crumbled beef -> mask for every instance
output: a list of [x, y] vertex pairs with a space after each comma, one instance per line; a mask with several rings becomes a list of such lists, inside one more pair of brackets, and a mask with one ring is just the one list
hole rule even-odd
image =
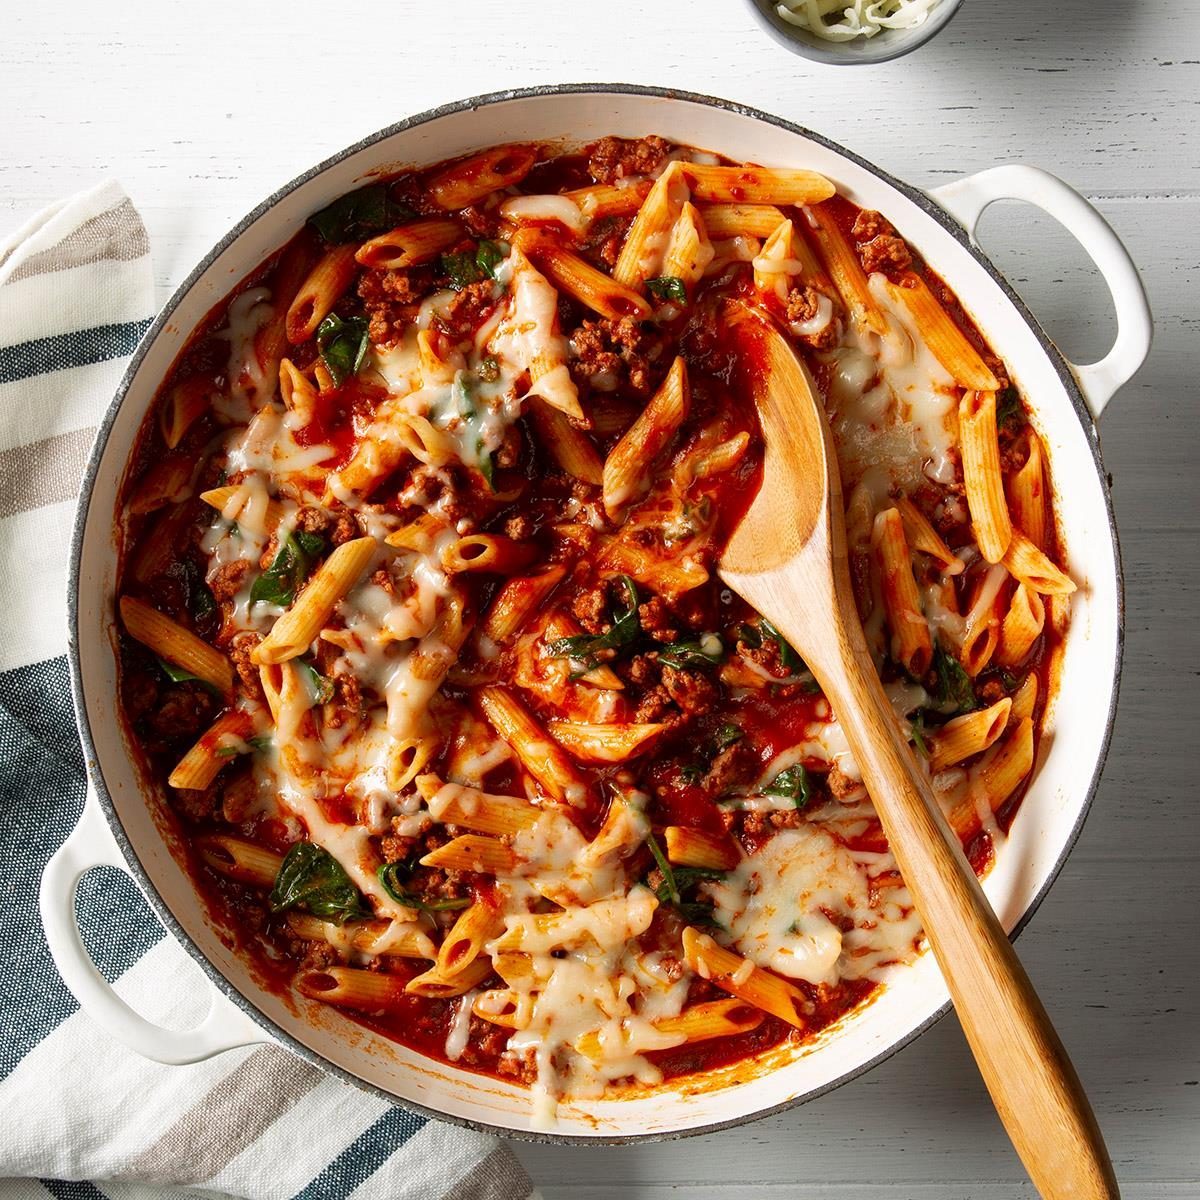
[[490, 1066], [496, 1058], [504, 1053], [511, 1031], [503, 1026], [499, 1026], [472, 1015], [470, 1021], [467, 1044], [459, 1061], [466, 1066]]
[[500, 445], [494, 453], [494, 465], [502, 469], [508, 469], [516, 466], [519, 460], [523, 443], [519, 426], [513, 425], [505, 431]]
[[764, 812], [742, 812], [741, 832], [751, 837], [760, 837], [765, 834], [769, 834], [779, 829], [798, 827], [802, 822], [801, 812], [794, 808]]
[[534, 520], [530, 515], [523, 513], [507, 518], [503, 526], [505, 535], [515, 541], [525, 541], [533, 537], [536, 530], [536, 525]]
[[123, 705], [131, 720], [137, 721], [157, 705], [162, 685], [158, 672], [145, 661], [131, 661], [121, 672], [121, 684]]
[[[697, 633], [712, 629], [718, 622], [717, 590], [710, 588], [694, 588], [675, 597], [670, 603], [670, 608], [677, 624], [684, 630]], [[700, 558], [704, 555], [702, 550], [697, 552], [696, 557]]]
[[389, 834], [383, 836], [380, 841], [380, 851], [386, 863], [393, 863], [406, 862], [414, 856], [418, 843], [418, 839], [414, 837]]
[[882, 235], [895, 233], [892, 224], [877, 211], [865, 209], [859, 212], [852, 228], [852, 234], [856, 242], [869, 242]]
[[209, 582], [209, 587], [215, 600], [219, 602], [232, 601], [243, 586], [250, 564], [244, 560], [236, 560], [219, 566]]
[[333, 682], [336, 706], [339, 711], [354, 714], [360, 713], [363, 707], [362, 701], [361, 684], [358, 676], [348, 672], [341, 672], [333, 675]]
[[638, 702], [633, 719], [637, 723], [652, 723], [662, 721], [672, 710], [672, 698], [665, 686], [659, 684], [644, 694]]
[[663, 643], [673, 643], [679, 638], [679, 632], [664, 601], [658, 597], [653, 597], [639, 605], [638, 614], [643, 631], [654, 640]]
[[881, 272], [892, 278], [911, 267], [912, 259], [908, 246], [901, 238], [888, 234], [881, 234], [858, 248], [864, 270], [868, 273]]
[[199, 823], [212, 820], [218, 811], [219, 803], [216, 787], [201, 790], [187, 789], [172, 789], [171, 796], [172, 805], [189, 821]]
[[633, 218], [624, 216], [611, 216], [595, 221], [591, 224], [580, 245], [585, 254], [608, 267], [614, 266], [619, 256]]
[[311, 971], [323, 971], [338, 964], [339, 960], [337, 952], [332, 945], [325, 941], [310, 940], [303, 943], [304, 948], [301, 963], [301, 969]]
[[791, 674], [791, 670], [783, 665], [780, 647], [775, 638], [765, 638], [759, 646], [753, 647], [739, 640], [738, 647], [739, 653], [745, 658], [753, 662], [770, 674], [778, 678], [784, 678]]
[[573, 599], [571, 609], [573, 614], [587, 632], [595, 634], [603, 632], [608, 624], [607, 616], [609, 603], [607, 580], [602, 580], [593, 588], [580, 593]]
[[360, 536], [360, 529], [352, 514], [345, 512], [340, 512], [336, 519], [331, 537], [333, 544], [338, 546], [355, 539]]
[[1002, 392], [1011, 386], [1011, 380], [1002, 361], [996, 355], [984, 352], [983, 357], [984, 361], [997, 380], [998, 386], [997, 391]]
[[445, 313], [437, 318], [437, 325], [453, 340], [461, 340], [472, 334], [498, 302], [495, 286], [490, 279], [470, 284], [458, 291]]
[[369, 319], [369, 335], [373, 343], [382, 346], [391, 345], [398, 340], [417, 315], [420, 299], [432, 286], [432, 277], [427, 268], [367, 270], [359, 280], [358, 291]]
[[261, 642], [262, 638], [258, 633], [250, 631], [236, 633], [227, 649], [236, 671], [243, 686], [251, 696], [262, 697], [259, 667], [250, 658], [255, 647]]
[[979, 699], [990, 705], [995, 703], [1004, 698], [1007, 693], [1000, 679], [993, 677], [976, 683], [975, 690]]
[[310, 533], [324, 533], [330, 526], [332, 522], [332, 516], [324, 510], [313, 506], [305, 506], [300, 509], [296, 515], [295, 526], [300, 531]]
[[761, 765], [757, 755], [747, 741], [739, 740], [718, 753], [714, 759], [703, 781], [704, 788], [710, 795], [717, 796], [724, 795], [736, 786], [748, 783], [758, 775]]
[[838, 799], [843, 799], [860, 791], [862, 786], [860, 782], [847, 775], [835, 766], [831, 770], [826, 777], [826, 784], [831, 794]]
[[537, 1077], [536, 1050], [533, 1046], [521, 1051], [506, 1050], [497, 1061], [496, 1068], [498, 1074], [514, 1078], [523, 1083], [529, 1084], [535, 1081]]
[[439, 467], [418, 464], [413, 469], [399, 497], [401, 503], [427, 509], [435, 505], [452, 525], [471, 517], [472, 507], [460, 497], [470, 492], [462, 477], [453, 466]]
[[630, 175], [646, 175], [657, 169], [670, 149], [669, 142], [658, 136], [653, 135], [637, 140], [630, 140], [607, 136], [599, 140], [592, 148], [588, 163], [588, 169], [593, 178], [600, 183], [610, 184]]
[[628, 681], [641, 686], [658, 683], [660, 678], [660, 669], [656, 656], [640, 654], [632, 658], [624, 667], [622, 673]]
[[803, 322], [811, 320], [817, 315], [819, 304], [819, 297], [815, 289], [809, 286], [793, 287], [788, 294], [786, 305], [786, 317], [791, 322]]
[[471, 233], [480, 238], [494, 238], [499, 230], [499, 223], [497, 210], [489, 210], [473, 205], [461, 210], [459, 215]]
[[669, 666], [663, 666], [662, 671], [663, 685], [671, 698], [685, 714], [695, 714], [705, 712], [711, 708], [717, 697], [717, 687], [711, 680], [701, 673], [682, 670]]
[[277, 533], [272, 533], [265, 547], [260, 556], [259, 563], [260, 568], [265, 571], [269, 569], [278, 553], [279, 547], [279, 539]]
[[370, 576], [370, 582], [381, 588], [390, 596], [394, 597], [397, 595], [395, 582], [392, 577], [389, 571], [386, 567], [380, 567]]
[[568, 366], [579, 379], [592, 382], [601, 390], [613, 390], [624, 382], [635, 394], [646, 395], [653, 391], [654, 381], [652, 362], [660, 354], [661, 348], [633, 317], [626, 316], [616, 319], [585, 320], [570, 336], [570, 346], [574, 356]]
[[217, 703], [211, 692], [202, 684], [192, 681], [184, 681], [164, 689], [157, 706], [145, 715], [145, 723], [150, 732], [167, 743], [174, 743], [187, 739], [195, 739], [211, 722], [215, 714]]

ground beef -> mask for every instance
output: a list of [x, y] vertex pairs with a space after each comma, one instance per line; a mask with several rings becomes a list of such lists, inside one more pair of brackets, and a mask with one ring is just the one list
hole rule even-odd
[[425, 268], [367, 270], [359, 280], [358, 291], [369, 320], [369, 335], [373, 343], [383, 346], [390, 345], [398, 340], [417, 315], [420, 300], [429, 290], [432, 284], [431, 273]]
[[459, 1061], [467, 1066], [490, 1066], [505, 1050], [512, 1031], [472, 1015], [470, 1021], [467, 1045]]
[[334, 675], [333, 680], [335, 701], [337, 708], [337, 716], [332, 723], [336, 727], [341, 725], [341, 713], [357, 715], [363, 709], [361, 684], [357, 676], [347, 671]]
[[997, 379], [998, 391], [1002, 392], [1011, 386], [1011, 381], [1003, 363], [998, 357], [990, 353], [985, 352], [982, 356], [985, 363]]
[[749, 783], [758, 775], [761, 766], [758, 756], [746, 741], [739, 740], [721, 751], [713, 761], [703, 781], [704, 788], [710, 795], [717, 796], [724, 795], [738, 785]]
[[858, 792], [862, 786], [860, 782], [847, 775], [835, 766], [828, 774], [826, 778], [826, 784], [831, 794], [838, 799], [843, 799]]
[[703, 713], [711, 708], [717, 697], [717, 686], [706, 676], [698, 672], [686, 671], [665, 665], [662, 669], [663, 684], [673, 702], [686, 714]]
[[798, 827], [802, 822], [801, 812], [793, 807], [789, 809], [766, 812], [742, 812], [741, 832], [751, 837], [760, 837], [765, 834], [769, 834], [779, 829]]
[[516, 541], [525, 541], [533, 537], [536, 530], [535, 520], [527, 514], [522, 513], [505, 519], [503, 530], [506, 536]]
[[332, 945], [325, 941], [307, 940], [302, 942], [303, 950], [303, 956], [301, 960], [301, 970], [316, 971], [323, 971], [339, 963], [339, 958], [337, 952]]
[[198, 823], [209, 821], [215, 817], [219, 807], [218, 793], [214, 787], [202, 790], [184, 789], [172, 789], [172, 806], [190, 821]]
[[603, 632], [608, 624], [608, 610], [609, 604], [608, 581], [601, 581], [596, 587], [580, 593], [572, 601], [571, 610], [573, 614], [587, 632], [595, 634]]
[[739, 640], [738, 649], [740, 654], [777, 678], [788, 677], [791, 673], [790, 669], [783, 665], [779, 643], [773, 638], [765, 638], [759, 646], [753, 647]]
[[867, 273], [882, 272], [891, 279], [911, 267], [912, 257], [907, 245], [901, 238], [888, 234], [881, 234], [870, 241], [859, 246], [859, 252], [863, 267]]
[[515, 467], [519, 460], [523, 444], [519, 426], [513, 425], [505, 431], [500, 445], [494, 453], [494, 465], [499, 468], [506, 469]]
[[609, 136], [600, 139], [592, 148], [588, 163], [588, 171], [597, 182], [610, 184], [630, 175], [646, 175], [657, 169], [669, 150], [669, 142], [658, 136], [652, 135], [638, 140], [630, 140]]
[[660, 679], [660, 669], [656, 655], [639, 654], [623, 665], [620, 672], [627, 681], [642, 687], [658, 685]]
[[673, 711], [672, 697], [664, 685], [658, 684], [642, 696], [638, 702], [633, 719], [637, 723], [654, 723], [660, 721]]
[[498, 210], [488, 210], [472, 205], [460, 211], [459, 216], [472, 234], [480, 238], [494, 238], [499, 230]]
[[137, 721], [157, 705], [161, 687], [161, 682], [157, 670], [142, 662], [130, 662], [121, 673], [122, 700], [125, 710], [133, 721]]
[[658, 597], [654, 597], [639, 605], [638, 613], [642, 629], [649, 636], [656, 641], [664, 643], [673, 643], [679, 638], [679, 632], [664, 601]]
[[[802, 286], [791, 289], [788, 295], [786, 305], [786, 314], [789, 322], [802, 323], [814, 319], [818, 313], [822, 294], [812, 287]], [[803, 342], [816, 349], [828, 349], [837, 343], [839, 336], [838, 322], [831, 317], [822, 328], [814, 333], [801, 335]]]
[[395, 863], [406, 862], [414, 856], [418, 843], [418, 839], [414, 837], [389, 834], [382, 837], [380, 843], [380, 851], [386, 863]]
[[331, 537], [333, 544], [338, 546], [355, 539], [360, 536], [361, 532], [352, 514], [343, 511], [337, 516]]
[[296, 514], [295, 527], [300, 531], [310, 533], [324, 533], [330, 526], [332, 522], [332, 516], [322, 509], [311, 506], [304, 506]]
[[258, 697], [262, 696], [259, 668], [250, 658], [254, 648], [263, 640], [260, 634], [250, 631], [237, 633], [231, 641], [228, 652], [241, 682], [250, 695]]
[[529, 1084], [535, 1081], [537, 1077], [536, 1049], [531, 1047], [523, 1051], [505, 1051], [497, 1061], [496, 1068], [498, 1074], [516, 1079], [522, 1083]]
[[496, 305], [495, 287], [491, 279], [470, 284], [458, 291], [445, 313], [437, 318], [438, 325], [452, 340], [461, 340], [472, 334]]
[[1004, 698], [1007, 693], [1001, 681], [994, 677], [985, 680], [981, 683], [977, 682], [975, 688], [977, 696], [988, 705], [993, 704]]
[[232, 601], [243, 586], [250, 564], [243, 559], [220, 565], [209, 582], [209, 587], [214, 598], [219, 602]]
[[653, 390], [655, 380], [651, 365], [661, 348], [642, 328], [636, 319], [627, 316], [615, 320], [607, 318], [584, 321], [570, 336], [570, 345], [573, 355], [568, 367], [579, 380], [594, 382], [602, 390], [610, 390], [625, 385], [636, 394], [647, 395]]
[[381, 588], [390, 596], [396, 597], [396, 585], [389, 571], [386, 567], [381, 567], [370, 576], [370, 582]]
[[884, 234], [893, 234], [894, 230], [890, 223], [878, 211], [863, 209], [857, 215], [852, 230], [852, 234], [856, 242], [869, 242]]
[[174, 743], [184, 740], [194, 740], [212, 722], [217, 706], [216, 698], [202, 683], [185, 681], [166, 688], [155, 708], [146, 714], [145, 725], [153, 735], [167, 743]]

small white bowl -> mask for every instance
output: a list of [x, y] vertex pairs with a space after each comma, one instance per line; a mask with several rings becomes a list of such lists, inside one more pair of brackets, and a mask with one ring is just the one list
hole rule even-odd
[[962, 0], [942, 0], [931, 10], [923, 23], [911, 29], [883, 29], [877, 35], [840, 42], [823, 39], [785, 20], [776, 12], [776, 0], [748, 0], [749, 6], [767, 32], [779, 43], [794, 53], [815, 61], [831, 65], [868, 65], [886, 62], [909, 53], [932, 39], [952, 18], [961, 6]]

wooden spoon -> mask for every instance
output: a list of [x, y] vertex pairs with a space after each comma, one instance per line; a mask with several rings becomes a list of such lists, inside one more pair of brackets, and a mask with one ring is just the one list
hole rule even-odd
[[774, 325], [741, 304], [729, 304], [726, 313], [762, 426], [765, 450], [762, 487], [729, 540], [718, 569], [723, 580], [779, 628], [811, 669], [839, 720], [939, 964], [963, 1028], [997, 1110], [1030, 1177], [1046, 1200], [1119, 1197], [1115, 1176], [1096, 1120], [1067, 1054], [910, 749], [883, 690], [865, 642], [850, 583], [839, 472], [825, 411], [810, 376]]

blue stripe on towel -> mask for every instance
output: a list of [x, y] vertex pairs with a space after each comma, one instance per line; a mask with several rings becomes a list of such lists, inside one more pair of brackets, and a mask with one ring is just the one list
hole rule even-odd
[[70, 1181], [46, 1179], [38, 1181], [58, 1200], [107, 1200], [104, 1194], [93, 1184], [87, 1181]]
[[131, 354], [149, 325], [148, 319], [97, 327], [30, 341], [0, 348], [0, 384], [28, 378], [32, 376], [96, 363]]
[[394, 1151], [406, 1142], [427, 1123], [425, 1119], [395, 1107], [385, 1113], [372, 1124], [310, 1183], [295, 1196], [292, 1200], [343, 1200], [384, 1164]]
[[[6, 865], [0, 879], [0, 942], [6, 949], [0, 964], [0, 1080], [9, 1074], [21, 1059], [78, 1007], [61, 981], [42, 936], [37, 904], [38, 883], [45, 863], [70, 832], [82, 811], [85, 788], [83, 760], [74, 725], [65, 656], [0, 674], [0, 827], [0, 861]], [[125, 873], [107, 869], [88, 874], [81, 883], [77, 909], [82, 936], [99, 969], [112, 980], [130, 967], [164, 935]]]

